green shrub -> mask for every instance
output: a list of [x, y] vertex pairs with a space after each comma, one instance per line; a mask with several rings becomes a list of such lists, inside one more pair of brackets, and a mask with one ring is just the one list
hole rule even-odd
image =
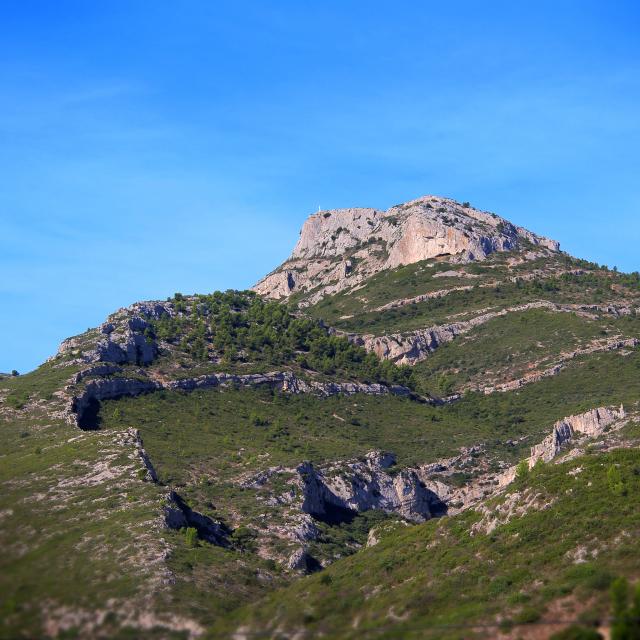
[[630, 590], [628, 582], [625, 578], [618, 578], [611, 584], [612, 621], [611, 626], [611, 640], [637, 640], [640, 636], [640, 584], [636, 585], [630, 602]]
[[626, 495], [626, 489], [625, 482], [619, 467], [615, 465], [611, 465], [607, 471], [607, 480], [610, 491], [617, 495]]
[[561, 631], [553, 634], [550, 638], [550, 640], [602, 640], [603, 636], [594, 629], [577, 625], [573, 625]]
[[255, 426], [269, 426], [269, 420], [255, 412], [251, 412], [249, 419], [251, 424]]
[[5, 403], [9, 406], [16, 410], [24, 408], [29, 400], [29, 396], [27, 392], [14, 390], [6, 398]]
[[266, 301], [252, 292], [227, 291], [194, 296], [189, 307], [182, 296], [170, 300], [178, 314], [173, 316], [165, 315], [158, 319], [148, 318], [152, 328], [148, 333], [177, 346], [196, 360], [209, 361], [211, 349], [222, 358], [223, 365], [227, 366], [236, 361], [263, 362], [274, 365], [296, 362], [301, 366], [330, 375], [339, 375], [388, 384], [400, 384], [413, 387], [413, 375], [410, 368], [379, 360], [376, 356], [353, 344], [343, 337], [331, 335], [320, 320], [294, 315], [288, 307], [277, 302]]
[[521, 460], [516, 467], [516, 477], [518, 480], [522, 480], [526, 479], [529, 475], [530, 472], [528, 460]]
[[541, 611], [536, 607], [527, 605], [523, 607], [521, 611], [518, 614], [514, 616], [514, 622], [517, 624], [526, 624], [536, 622], [541, 618]]
[[256, 534], [254, 530], [245, 526], [241, 526], [233, 531], [231, 538], [235, 546], [244, 551], [253, 551], [255, 548], [255, 542]]
[[198, 536], [197, 529], [193, 527], [187, 527], [184, 532], [185, 542], [188, 548], [192, 548], [196, 547], [198, 543]]

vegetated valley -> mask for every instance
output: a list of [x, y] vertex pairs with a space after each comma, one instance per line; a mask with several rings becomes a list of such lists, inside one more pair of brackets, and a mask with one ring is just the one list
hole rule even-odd
[[442, 197], [426, 196], [387, 210], [349, 209], [320, 212], [308, 218], [290, 258], [248, 291], [182, 294], [117, 310], [100, 326], [63, 341], [57, 353], [30, 374], [0, 374], [0, 638], [557, 638], [637, 638], [640, 631], [640, 277], [569, 256], [557, 244], [493, 214]]

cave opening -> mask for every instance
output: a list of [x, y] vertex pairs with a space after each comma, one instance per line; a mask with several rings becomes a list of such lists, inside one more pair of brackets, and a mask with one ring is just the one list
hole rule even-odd
[[90, 398], [85, 409], [79, 414], [77, 423], [80, 429], [87, 431], [99, 430], [101, 421], [100, 413], [101, 403], [95, 398]]
[[352, 523], [358, 514], [358, 512], [352, 509], [325, 501], [322, 506], [323, 506], [322, 512], [316, 513], [310, 513], [314, 518], [320, 521], [332, 526]]

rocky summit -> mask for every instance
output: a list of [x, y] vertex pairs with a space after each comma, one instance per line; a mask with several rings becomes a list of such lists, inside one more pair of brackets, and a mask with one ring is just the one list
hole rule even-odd
[[537, 255], [559, 251], [559, 243], [516, 226], [495, 214], [478, 210], [466, 203], [460, 204], [450, 199], [433, 196], [425, 196], [383, 211], [367, 208], [353, 208], [318, 212], [308, 218], [301, 229], [300, 236], [291, 256], [284, 264], [255, 285], [254, 291], [277, 300], [296, 294], [304, 297], [307, 305], [318, 301], [322, 296], [354, 286], [381, 271], [430, 259], [448, 257], [454, 262], [461, 263], [484, 259], [494, 252], [528, 248]]
[[640, 375], [640, 273], [625, 273], [562, 252], [558, 243], [510, 223], [507, 219], [446, 198], [426, 196], [383, 210], [360, 208], [320, 211], [307, 218], [290, 258], [248, 291], [181, 294], [116, 310], [102, 324], [63, 341], [56, 353], [31, 374], [0, 376], [0, 609], [0, 638], [502, 638], [631, 638], [636, 625], [631, 593], [640, 578]]

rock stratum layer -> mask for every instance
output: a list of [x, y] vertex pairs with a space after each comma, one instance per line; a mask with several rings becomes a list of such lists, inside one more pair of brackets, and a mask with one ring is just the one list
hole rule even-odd
[[449, 199], [432, 196], [425, 196], [384, 211], [368, 208], [354, 208], [324, 211], [311, 215], [303, 225], [299, 239], [289, 259], [253, 287], [261, 295], [277, 299], [287, 298], [294, 294], [303, 294], [303, 303], [313, 304], [324, 296], [358, 284], [379, 271], [443, 256], [452, 256], [459, 262], [482, 260], [495, 251], [509, 251], [519, 247], [531, 246], [543, 252], [559, 252], [559, 242], [535, 234], [492, 213], [477, 210]]

